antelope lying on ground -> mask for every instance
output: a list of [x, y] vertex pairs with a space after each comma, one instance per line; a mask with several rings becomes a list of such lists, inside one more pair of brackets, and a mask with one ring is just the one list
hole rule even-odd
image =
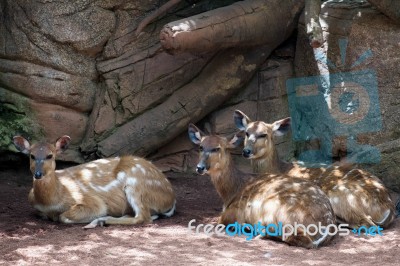
[[62, 170], [55, 170], [56, 166], [55, 158], [57, 153], [64, 151], [69, 146], [70, 138], [66, 136], [60, 137], [54, 145], [42, 142], [31, 145], [27, 140], [20, 136], [14, 136], [14, 143], [18, 150], [30, 156], [30, 169], [33, 175], [33, 187], [29, 194], [29, 202], [41, 213], [42, 217], [65, 223], [90, 223], [83, 228], [92, 228], [100, 224], [135, 224], [151, 222], [161, 216], [171, 217], [175, 210], [175, 195], [171, 185], [161, 171], [148, 161], [138, 157], [128, 156], [97, 160]]
[[[233, 163], [229, 150], [237, 146], [242, 142], [236, 134], [230, 141], [223, 137], [212, 135], [206, 136], [195, 126], [190, 124], [188, 130], [191, 141], [200, 147], [200, 157], [196, 171], [200, 174], [208, 174], [224, 204], [224, 208], [218, 223], [226, 225], [238, 222], [238, 224], [255, 224], [260, 223], [265, 226], [271, 224], [302, 224], [306, 227], [311, 224], [326, 226], [336, 222], [334, 213], [327, 197], [321, 189], [309, 182], [303, 179], [291, 178], [284, 175], [262, 175], [254, 178], [239, 171]], [[326, 231], [322, 235], [319, 231], [313, 236], [300, 229], [296, 235], [292, 235], [287, 238], [280, 237], [279, 239], [291, 245], [309, 248], [317, 247], [329, 241], [332, 236]]]
[[327, 168], [307, 168], [299, 166], [297, 163], [288, 163], [280, 160], [274, 143], [275, 136], [280, 136], [289, 131], [291, 121], [290, 117], [275, 122], [270, 124], [260, 121], [256, 121], [252, 122], [243, 112], [236, 110], [234, 114], [234, 120], [237, 127], [246, 132], [245, 142], [243, 152], [243, 156], [252, 160], [253, 170], [257, 173], [273, 173], [278, 174], [283, 173], [293, 177], [304, 178], [308, 179], [319, 185], [329, 198], [335, 213], [339, 220], [349, 224], [352, 228], [357, 228], [361, 226], [378, 226], [386, 227], [392, 222], [395, 217], [395, 207], [387, 190], [379, 179], [366, 171], [358, 169], [353, 169], [350, 164], [334, 164]]

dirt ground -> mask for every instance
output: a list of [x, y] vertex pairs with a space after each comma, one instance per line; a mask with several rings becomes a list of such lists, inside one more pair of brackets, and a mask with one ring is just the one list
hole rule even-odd
[[396, 219], [391, 228], [383, 231], [384, 236], [338, 236], [327, 246], [314, 250], [307, 250], [268, 240], [259, 239], [248, 241], [242, 236], [231, 237], [227, 236], [210, 236], [188, 232], [188, 222], [195, 218], [197, 223], [216, 223], [222, 204], [207, 176], [168, 174], [177, 194], [177, 213], [171, 218], [157, 220], [153, 224], [141, 226], [115, 226], [99, 227], [89, 230], [82, 229], [82, 225], [65, 225], [39, 219], [27, 201], [27, 196], [31, 183], [31, 177], [25, 164], [8, 169], [0, 169], [0, 265], [120, 265], [185, 265], [190, 264], [213, 265], [362, 265], [399, 265], [400, 243], [400, 219]]

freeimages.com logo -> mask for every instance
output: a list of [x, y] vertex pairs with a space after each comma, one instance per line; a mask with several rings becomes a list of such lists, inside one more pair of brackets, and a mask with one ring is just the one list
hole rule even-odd
[[272, 223], [264, 225], [260, 222], [253, 224], [241, 224], [237, 222], [230, 224], [226, 226], [222, 224], [212, 225], [214, 224], [203, 224], [193, 225], [197, 221], [193, 218], [188, 224], [188, 228], [190, 232], [201, 233], [208, 235], [214, 235], [221, 236], [226, 234], [230, 236], [245, 236], [247, 240], [251, 240], [255, 237], [260, 236], [262, 237], [267, 236], [282, 237], [283, 240], [292, 235], [309, 235], [313, 236], [319, 233], [321, 236], [330, 235], [332, 236], [337, 234], [342, 236], [349, 235], [351, 232], [358, 236], [362, 235], [376, 236], [378, 235], [383, 236], [383, 228], [379, 226], [375, 226], [367, 227], [363, 226], [351, 230], [348, 228], [349, 224], [330, 224], [326, 226], [321, 225], [321, 223], [315, 224], [304, 225], [297, 223], [293, 225], [280, 222], [277, 224]]
[[[298, 141], [307, 141], [318, 140], [320, 149], [305, 151], [299, 155], [299, 160], [309, 163], [311, 168], [313, 163], [331, 163], [333, 142], [336, 137], [346, 138], [346, 149], [351, 161], [358, 163], [380, 163], [380, 151], [374, 147], [357, 143], [357, 134], [375, 132], [382, 129], [382, 123], [379, 102], [376, 72], [372, 69], [364, 69], [356, 71], [343, 71], [343, 69], [352, 69], [361, 65], [367, 58], [372, 57], [372, 50], [367, 50], [352, 65], [346, 65], [347, 40], [343, 39], [339, 41], [341, 67], [337, 66], [328, 59], [325, 53], [320, 50], [315, 50], [316, 62], [321, 65], [325, 65], [324, 69], [329, 69], [328, 74], [318, 76], [293, 78], [288, 80], [286, 84], [287, 89], [290, 114], [292, 118], [293, 138]], [[337, 72], [332, 74], [331, 70]]]

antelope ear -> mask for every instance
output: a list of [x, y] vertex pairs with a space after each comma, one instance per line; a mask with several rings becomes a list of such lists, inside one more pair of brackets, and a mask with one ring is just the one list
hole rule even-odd
[[18, 150], [19, 151], [25, 154], [29, 154], [30, 152], [30, 145], [29, 141], [24, 138], [25, 137], [19, 136], [14, 136], [13, 138], [13, 142], [16, 147]]
[[61, 137], [56, 141], [55, 148], [56, 146], [56, 152], [59, 153], [60, 153], [66, 150], [68, 147], [70, 143], [71, 139], [69, 136], [65, 135]]
[[194, 144], [199, 145], [201, 142], [201, 140], [204, 135], [204, 133], [193, 124], [189, 124], [188, 128], [188, 132], [189, 138]]
[[251, 121], [250, 118], [241, 111], [239, 110], [235, 110], [234, 113], [234, 122], [237, 128], [241, 130], [246, 130], [247, 126]]
[[288, 117], [287, 118], [280, 120], [277, 121], [272, 124], [273, 128], [273, 132], [275, 136], [282, 136], [286, 134], [290, 129], [291, 125], [291, 119], [292, 118]]
[[232, 149], [236, 148], [242, 144], [245, 138], [245, 134], [244, 131], [239, 131], [241, 132], [236, 133], [229, 142], [227, 148], [231, 148]]

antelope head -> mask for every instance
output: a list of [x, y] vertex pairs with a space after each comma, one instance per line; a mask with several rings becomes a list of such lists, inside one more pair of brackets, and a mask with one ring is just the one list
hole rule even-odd
[[292, 118], [288, 117], [270, 124], [260, 121], [253, 121], [246, 115], [242, 112], [237, 109], [234, 113], [234, 121], [236, 126], [241, 130], [245, 131], [245, 139], [244, 143], [243, 156], [250, 159], [256, 159], [265, 156], [270, 153], [274, 150], [274, 140], [275, 136], [281, 136], [285, 134], [289, 131]]
[[231, 141], [224, 137], [213, 135], [206, 135], [199, 129], [194, 125], [190, 124], [188, 128], [188, 132], [190, 140], [195, 144], [199, 146], [199, 161], [196, 167], [196, 172], [202, 175], [206, 173], [211, 174], [222, 170], [226, 168], [229, 162], [230, 158], [230, 153], [229, 149], [237, 148], [241, 143], [243, 139], [239, 134], [234, 135]]
[[56, 141], [55, 145], [49, 144], [45, 142], [41, 142], [31, 145], [28, 140], [21, 136], [14, 136], [13, 140], [14, 144], [19, 151], [30, 156], [30, 169], [33, 175], [33, 179], [40, 179], [45, 176], [49, 173], [54, 173], [56, 166], [55, 162], [55, 158], [56, 154], [60, 153], [68, 148], [70, 141], [70, 136], [62, 136]]

